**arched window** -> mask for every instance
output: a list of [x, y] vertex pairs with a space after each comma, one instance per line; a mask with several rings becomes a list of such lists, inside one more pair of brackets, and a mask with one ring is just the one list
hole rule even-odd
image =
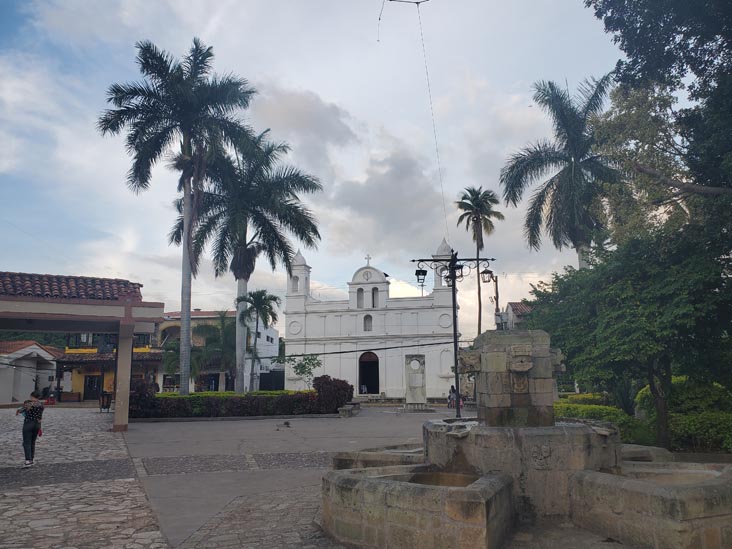
[[379, 297], [379, 292], [378, 288], [373, 288], [372, 291], [372, 307], [374, 308], [378, 308], [379, 304], [378, 305]]
[[293, 276], [292, 279], [292, 289], [293, 293], [298, 292], [299, 290], [299, 277], [297, 276]]
[[357, 291], [357, 308], [363, 308], [364, 306], [364, 290], [360, 287]]
[[364, 330], [365, 332], [369, 332], [372, 331], [373, 321], [371, 315], [365, 315], [363, 320]]

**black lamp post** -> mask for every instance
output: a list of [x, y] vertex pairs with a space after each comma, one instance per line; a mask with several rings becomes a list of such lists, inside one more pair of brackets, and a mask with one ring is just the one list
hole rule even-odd
[[439, 273], [447, 272], [442, 275], [447, 285], [451, 287], [452, 309], [453, 346], [456, 398], [456, 418], [461, 418], [461, 408], [460, 404], [461, 398], [458, 362], [457, 291], [457, 282], [464, 278], [466, 269], [468, 274], [474, 269], [483, 268], [487, 271], [491, 261], [495, 261], [495, 258], [477, 258], [459, 259], [457, 251], [451, 250], [450, 259], [414, 259], [410, 261], [418, 263], [418, 268], [415, 272], [418, 283], [423, 284], [427, 273], [425, 267], [429, 267]]

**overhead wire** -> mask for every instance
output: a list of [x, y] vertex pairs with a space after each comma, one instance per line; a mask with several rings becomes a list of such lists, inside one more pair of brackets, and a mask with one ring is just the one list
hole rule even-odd
[[[446, 232], [445, 236], [449, 244], [450, 241], [450, 233], [447, 215], [443, 176], [439, 147], [439, 142], [437, 132], [436, 121], [433, 102], [429, 69], [424, 36], [423, 26], [421, 17], [420, 4], [430, 0], [390, 0], [388, 1], [415, 5], [417, 10], [418, 20], [425, 72], [427, 89], [435, 148], [436, 160], [442, 200], [442, 206]], [[380, 42], [380, 26], [385, 4], [385, 0], [383, 0], [377, 27], [377, 42]]]

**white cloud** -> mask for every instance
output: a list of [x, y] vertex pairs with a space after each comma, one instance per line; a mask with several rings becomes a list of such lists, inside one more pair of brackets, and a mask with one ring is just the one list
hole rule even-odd
[[[176, 177], [162, 165], [155, 169], [151, 189], [134, 196], [124, 184], [130, 162], [121, 137], [102, 138], [94, 127], [110, 83], [138, 80], [134, 43], [147, 38], [180, 57], [197, 35], [216, 48], [215, 72], [242, 74], [261, 90], [246, 117], [258, 131], [272, 127], [271, 138], [291, 143], [289, 161], [322, 179], [326, 191], [308, 201], [320, 218], [323, 240], [318, 251], [306, 251], [313, 269], [312, 289], [324, 298], [343, 298], [345, 285], [368, 251], [378, 266], [392, 274], [393, 296], [419, 292], [410, 282], [412, 257], [429, 255], [448, 231], [452, 245], [464, 255], [474, 255], [473, 243], [463, 228], [457, 228], [453, 202], [462, 188], [477, 184], [498, 191], [498, 174], [507, 155], [529, 142], [549, 135], [550, 127], [542, 113], [530, 105], [532, 78], [578, 79], [611, 66], [616, 53], [600, 28], [583, 31], [583, 51], [542, 58], [535, 53], [542, 43], [557, 51], [561, 24], [591, 20], [582, 7], [542, 7], [525, 0], [500, 8], [478, 0], [428, 3], [423, 13], [444, 182], [447, 231], [435, 154], [419, 36], [413, 9], [389, 4], [377, 44], [375, 23], [381, 3], [326, 0], [238, 1], [202, 2], [194, 0], [109, 0], [102, 4], [80, 0], [43, 0], [26, 5], [30, 18], [23, 32], [28, 48], [0, 52], [0, 184], [17, 184], [18, 203], [0, 205], [0, 217], [25, 230], [23, 253], [8, 258], [8, 268], [54, 271], [73, 268], [76, 273], [130, 278], [144, 283], [144, 297], [164, 301], [169, 310], [180, 306], [180, 251], [167, 245], [167, 234], [175, 216], [170, 204], [176, 193]], [[501, 304], [527, 296], [529, 282], [576, 260], [571, 252], [557, 253], [548, 245], [539, 252], [528, 252], [522, 234], [523, 209], [501, 207], [507, 218], [488, 239], [486, 254], [497, 258], [493, 269], [501, 274]], [[216, 279], [205, 262], [193, 286], [194, 306], [210, 309], [229, 307], [236, 291], [232, 276]], [[460, 285], [461, 325], [465, 334], [475, 330], [475, 283], [468, 279]], [[249, 285], [284, 295], [286, 276], [281, 270], [273, 274], [262, 262]], [[484, 288], [484, 323], [490, 324], [489, 290]], [[64, 221], [54, 225], [37, 211], [52, 211]], [[43, 238], [26, 236], [45, 230]], [[500, 25], [491, 15], [500, 10]]]

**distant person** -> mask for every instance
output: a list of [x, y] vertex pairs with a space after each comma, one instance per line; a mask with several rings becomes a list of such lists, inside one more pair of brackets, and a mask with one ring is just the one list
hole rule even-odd
[[43, 404], [39, 399], [40, 395], [37, 391], [33, 391], [30, 395], [30, 400], [24, 401], [23, 406], [16, 410], [16, 415], [21, 414], [24, 416], [23, 430], [23, 446], [25, 457], [24, 468], [31, 467], [34, 463], [35, 446], [37, 437], [42, 435], [41, 424], [44, 408]]
[[160, 393], [160, 386], [156, 380], [153, 385], [155, 393]]
[[456, 390], [454, 386], [455, 385], [451, 385], [451, 387], [448, 394], [448, 408], [455, 408]]

